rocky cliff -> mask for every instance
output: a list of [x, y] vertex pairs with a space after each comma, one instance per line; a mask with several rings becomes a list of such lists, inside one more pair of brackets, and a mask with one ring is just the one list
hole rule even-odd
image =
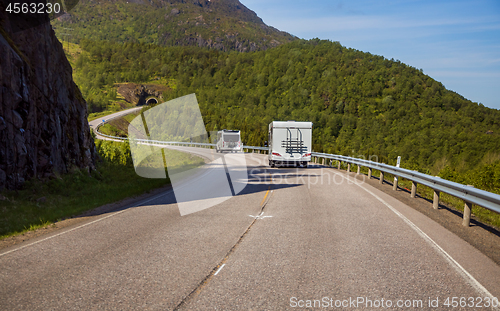
[[249, 9], [238, 0], [87, 0], [80, 0], [72, 11], [52, 21], [55, 32], [61, 37], [65, 35], [68, 40], [77, 43], [83, 38], [95, 41], [137, 42], [167, 46], [197, 46], [226, 51], [233, 51], [246, 52], [269, 49], [298, 38], [267, 25], [258, 17], [256, 13]]
[[8, 0], [0, 0], [0, 188], [18, 188], [27, 180], [33, 178], [47, 178], [57, 173], [64, 173], [76, 168], [93, 169], [96, 158], [95, 147], [91, 137], [87, 119], [86, 103], [72, 79], [72, 69], [66, 58], [61, 43], [57, 40], [46, 15], [40, 14], [35, 26], [21, 31], [19, 20], [14, 20], [5, 10]]

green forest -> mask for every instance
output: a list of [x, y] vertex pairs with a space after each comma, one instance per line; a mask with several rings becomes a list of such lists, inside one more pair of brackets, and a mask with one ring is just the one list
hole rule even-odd
[[169, 91], [163, 92], [164, 101], [195, 92], [208, 131], [226, 128], [241, 130], [243, 142], [248, 145], [262, 146], [267, 139], [267, 125], [274, 120], [312, 121], [314, 125], [313, 134], [313, 151], [353, 156], [377, 157], [380, 162], [394, 164], [397, 156], [402, 156], [403, 167], [434, 174], [444, 174], [459, 179], [476, 170], [493, 172], [486, 183], [488, 189], [500, 189], [500, 111], [467, 100], [417, 69], [395, 60], [343, 47], [338, 42], [315, 40], [298, 40], [269, 50], [248, 53], [224, 52], [195, 47], [163, 47], [145, 44], [80, 41], [82, 52], [75, 60], [74, 69], [75, 79], [92, 109], [103, 109], [116, 99], [116, 83], [125, 82], [144, 83], [154, 81], [169, 81]]

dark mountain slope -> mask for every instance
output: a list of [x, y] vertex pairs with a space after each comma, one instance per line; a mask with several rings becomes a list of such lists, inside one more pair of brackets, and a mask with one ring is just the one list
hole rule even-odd
[[123, 0], [82, 0], [70, 13], [52, 22], [55, 31], [61, 37], [66, 36], [70, 41], [77, 42], [83, 38], [94, 40], [107, 40], [119, 42], [134, 42], [151, 43], [168, 46], [187, 45], [211, 48], [224, 51], [234, 50], [242, 52], [247, 51], [264, 50], [296, 39], [291, 35], [268, 26], [252, 11], [247, 8], [237, 0], [192, 0], [188, 1], [140, 0], [127, 1]]

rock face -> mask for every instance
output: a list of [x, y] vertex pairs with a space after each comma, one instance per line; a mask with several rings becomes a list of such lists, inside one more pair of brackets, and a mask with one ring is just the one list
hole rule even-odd
[[[68, 28], [72, 28], [70, 41], [85, 38], [97, 41], [134, 42], [150, 43], [165, 46], [196, 46], [225, 51], [249, 52], [268, 49], [298, 39], [293, 36], [265, 24], [261, 18], [238, 0], [103, 0], [80, 0], [78, 5], [68, 14], [61, 16], [52, 22], [55, 31], [61, 38]], [[135, 23], [134, 20], [144, 20], [148, 23]], [[132, 31], [122, 31], [127, 28]]]
[[46, 16], [40, 14], [40, 18], [48, 21], [22, 31], [15, 31], [6, 11], [8, 0], [0, 0], [0, 189], [5, 188], [14, 189], [19, 187], [27, 180], [33, 178], [46, 178], [58, 173], [65, 173], [74, 168], [94, 169], [97, 155], [86, 117], [87, 113], [86, 103], [72, 79], [72, 69], [64, 54], [61, 43], [57, 40]]

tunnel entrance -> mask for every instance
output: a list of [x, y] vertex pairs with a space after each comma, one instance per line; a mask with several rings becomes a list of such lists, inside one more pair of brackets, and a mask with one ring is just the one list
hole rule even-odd
[[146, 101], [146, 105], [153, 105], [158, 104], [158, 100], [156, 98], [152, 97], [150, 99], [149, 97]]

